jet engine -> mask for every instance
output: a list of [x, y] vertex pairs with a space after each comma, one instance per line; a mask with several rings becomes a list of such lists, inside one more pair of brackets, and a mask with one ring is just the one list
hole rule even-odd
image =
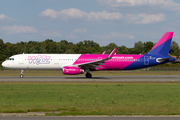
[[63, 74], [70, 75], [80, 74], [84, 73], [84, 70], [79, 68], [79, 67], [66, 66], [62, 68], [64, 69], [62, 70]]

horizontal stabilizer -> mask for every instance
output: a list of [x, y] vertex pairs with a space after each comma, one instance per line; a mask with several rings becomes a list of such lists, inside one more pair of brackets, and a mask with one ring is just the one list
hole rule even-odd
[[167, 58], [157, 58], [156, 61], [159, 62], [163, 62], [167, 60], [171, 60], [170, 59], [174, 60], [177, 59], [173, 57], [169, 57]]

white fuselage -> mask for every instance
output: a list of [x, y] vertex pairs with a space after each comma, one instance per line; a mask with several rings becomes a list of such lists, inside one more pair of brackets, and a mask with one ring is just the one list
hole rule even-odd
[[4, 64], [1, 64], [7, 68], [16, 69], [48, 69], [55, 70], [62, 69], [64, 65], [65, 66], [68, 65], [72, 65], [77, 59], [81, 54], [70, 54], [72, 55], [66, 54], [20, 54], [12, 56], [11, 55], [11, 60], [8, 60], [2, 63]]

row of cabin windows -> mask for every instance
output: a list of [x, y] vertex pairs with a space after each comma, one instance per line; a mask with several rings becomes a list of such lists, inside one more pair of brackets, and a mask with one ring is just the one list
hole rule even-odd
[[[109, 59], [111, 60], [107, 60], [110, 61], [141, 61], [138, 59]], [[78, 61], [96, 61], [101, 59], [78, 59]], [[69, 60], [67, 61], [72, 60], [74, 59], [72, 59], [59, 59], [61, 60], [65, 60], [63, 61], [67, 60], [65, 61]], [[76, 59], [75, 58], [75, 60], [76, 60]]]
[[[67, 61], [72, 61], [74, 59], [59, 59], [59, 61], [65, 60], [63, 61], [67, 60], [65, 61], [69, 60]], [[45, 59], [31, 59], [32, 60], [47, 60]], [[25, 60], [29, 60], [29, 59], [25, 59]], [[53, 59], [50, 59], [47, 61], [51, 60]], [[76, 58], [75, 60], [77, 60]]]
[[[107, 60], [110, 61], [141, 61], [138, 59], [109, 59], [111, 60]], [[96, 61], [101, 59], [78, 59], [78, 61]], [[73, 59], [58, 59], [61, 61], [73, 61]], [[7, 60], [14, 60], [14, 58], [10, 58]], [[27, 60], [29, 59], [24, 59]], [[48, 59], [51, 60], [53, 59]], [[75, 60], [77, 60], [76, 58]], [[41, 60], [41, 59], [40, 58], [40, 60]], [[44, 59], [43, 58], [43, 60], [44, 60]]]
[[65, 60], [63, 61], [67, 60], [65, 61], [69, 60], [68, 61], [78, 60], [76, 59], [58, 59], [61, 60]]
[[[109, 59], [111, 60], [107, 60], [110, 61], [141, 61], [138, 59]], [[101, 59], [79, 59], [77, 60], [80, 61], [95, 61], [96, 60], [96, 61]]]

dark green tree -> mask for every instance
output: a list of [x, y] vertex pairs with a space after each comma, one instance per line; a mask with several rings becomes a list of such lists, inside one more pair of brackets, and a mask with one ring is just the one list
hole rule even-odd
[[133, 54], [138, 54], [143, 53], [144, 45], [142, 42], [143, 41], [139, 41], [134, 44]]
[[179, 46], [177, 42], [173, 41], [172, 40], [169, 52], [170, 54], [174, 55], [175, 51], [177, 54], [177, 50], [179, 49]]
[[2, 39], [0, 39], [0, 54], [4, 54], [5, 49], [5, 45]]
[[149, 41], [148, 42], [144, 42], [144, 49], [143, 54], [147, 53], [151, 50], [154, 45], [153, 42]]

